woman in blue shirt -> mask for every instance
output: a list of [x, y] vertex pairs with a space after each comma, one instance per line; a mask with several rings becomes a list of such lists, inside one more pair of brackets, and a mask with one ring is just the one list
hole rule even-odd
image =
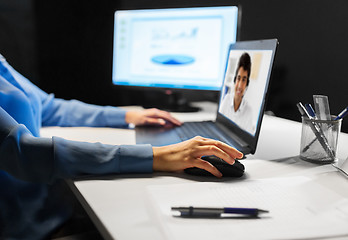
[[206, 155], [216, 155], [222, 158], [227, 162], [233, 164], [235, 158], [243, 157], [241, 153], [225, 144], [214, 140], [197, 137], [178, 144], [161, 147], [153, 147], [149, 145], [109, 145], [97, 143], [89, 143], [66, 140], [58, 137], [46, 138], [41, 138], [39, 130], [43, 126], [65, 126], [124, 127], [131, 123], [135, 125], [153, 124], [163, 125], [168, 122], [175, 125], [180, 125], [179, 121], [172, 117], [169, 113], [155, 109], [136, 112], [109, 106], [99, 106], [88, 104], [75, 100], [69, 101], [55, 98], [53, 94], [47, 94], [32, 83], [12, 68], [0, 54], [0, 239], [45, 239], [59, 226], [63, 224], [71, 215], [71, 209], [63, 203], [55, 192], [57, 180], [62, 179], [74, 178], [86, 174], [145, 173], [155, 171], [176, 171], [191, 167], [200, 167], [221, 178], [221, 173], [213, 166], [199, 157]]

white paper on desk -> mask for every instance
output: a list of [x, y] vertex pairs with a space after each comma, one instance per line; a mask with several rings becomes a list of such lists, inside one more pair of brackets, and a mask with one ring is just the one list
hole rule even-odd
[[[348, 201], [336, 193], [317, 184], [304, 177], [289, 177], [258, 180], [235, 181], [226, 183], [193, 183], [185, 184], [149, 186], [147, 189], [149, 197], [153, 204], [152, 208], [156, 210], [155, 215], [167, 239], [283, 239], [310, 238], [348, 235]], [[263, 215], [258, 219], [192, 219], [172, 217], [171, 206], [220, 207], [250, 207], [270, 210], [269, 214]]]

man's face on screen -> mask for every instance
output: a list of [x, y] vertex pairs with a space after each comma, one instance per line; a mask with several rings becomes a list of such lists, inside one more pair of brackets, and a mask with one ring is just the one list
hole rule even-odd
[[248, 77], [248, 72], [242, 67], [240, 67], [237, 73], [236, 79], [234, 87], [235, 93], [235, 98], [239, 99], [240, 100], [242, 99], [246, 90]]

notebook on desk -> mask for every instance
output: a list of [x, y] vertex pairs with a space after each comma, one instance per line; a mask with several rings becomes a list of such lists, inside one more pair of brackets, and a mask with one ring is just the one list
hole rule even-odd
[[161, 146], [180, 142], [197, 135], [220, 140], [234, 147], [245, 154], [254, 153], [256, 148], [262, 121], [272, 67], [276, 49], [278, 42], [276, 39], [249, 41], [238, 42], [230, 45], [226, 63], [224, 81], [220, 91], [220, 95], [216, 121], [192, 122], [186, 122], [182, 126], [169, 129], [150, 127], [136, 127], [136, 141], [138, 144], [143, 143], [149, 143], [155, 146]]

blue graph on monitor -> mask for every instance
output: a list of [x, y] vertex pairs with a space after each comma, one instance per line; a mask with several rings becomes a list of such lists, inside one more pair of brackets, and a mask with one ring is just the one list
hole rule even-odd
[[164, 55], [159, 55], [152, 57], [151, 61], [157, 64], [168, 65], [183, 65], [192, 64], [195, 60], [195, 58], [190, 56], [185, 55], [167, 54], [162, 54]]

